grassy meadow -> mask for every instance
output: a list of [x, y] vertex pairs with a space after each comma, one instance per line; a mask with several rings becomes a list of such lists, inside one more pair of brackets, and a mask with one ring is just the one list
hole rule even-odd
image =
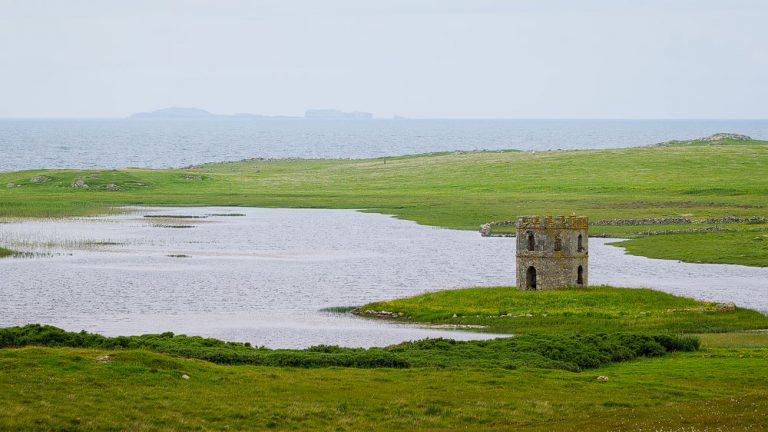
[[[684, 217], [699, 219], [729, 216], [744, 217], [768, 217], [768, 141], [727, 141], [716, 144], [697, 142], [676, 146], [660, 146], [623, 149], [530, 152], [508, 151], [442, 153], [362, 160], [257, 160], [210, 164], [182, 169], [158, 170], [136, 169], [110, 170], [39, 170], [0, 174], [0, 217], [52, 217], [104, 214], [121, 205], [199, 206], [204, 205], [275, 207], [352, 208], [389, 214], [423, 224], [462, 229], [477, 229], [481, 223], [535, 214], [577, 214], [589, 216], [591, 220]], [[591, 226], [591, 234], [631, 238], [622, 245], [635, 254], [699, 262], [719, 262], [763, 266], [768, 265], [768, 251], [760, 237], [768, 232], [768, 223], [688, 224], [657, 226]], [[680, 237], [676, 231], [689, 228], [718, 230]], [[79, 180], [89, 187], [73, 187]]]
[[[490, 341], [456, 342], [438, 339], [365, 350], [317, 347], [306, 350], [267, 350], [285, 359], [288, 354], [308, 360], [285, 365], [234, 361], [228, 354], [265, 354], [262, 348], [170, 334], [111, 338], [38, 326], [0, 330], [0, 430], [334, 430], [414, 430], [639, 431], [763, 430], [768, 427], [768, 333], [743, 329], [765, 328], [767, 317], [744, 309], [719, 308], [712, 304], [641, 289], [600, 288], [545, 292], [523, 292], [507, 287], [450, 291], [363, 306], [362, 310], [406, 310], [405, 320], [445, 324], [458, 312], [478, 314], [495, 331], [517, 331], [521, 336]], [[398, 366], [318, 364], [311, 358], [346, 352], [386, 353], [409, 362]], [[567, 331], [549, 323], [542, 310], [553, 316], [574, 314], [581, 325]], [[637, 327], [634, 333], [619, 333], [636, 314], [654, 325]], [[690, 320], [686, 336], [680, 336], [679, 317]], [[523, 319], [538, 324], [521, 327], [515, 324]], [[480, 322], [459, 317], [464, 323]], [[583, 367], [568, 367], [568, 361]]]
[[[338, 368], [305, 369], [256, 366], [226, 366], [138, 350], [122, 350], [30, 347], [0, 350], [0, 430], [132, 430], [139, 431], [216, 430], [306, 430], [341, 431], [417, 430], [636, 431], [768, 430], [768, 348], [707, 348], [696, 352], [678, 353], [656, 358], [616, 364], [579, 373], [560, 370], [481, 368], [358, 369]], [[108, 354], [114, 359], [106, 364], [96, 363], [96, 357]], [[607, 376], [610, 381], [597, 381], [596, 376]]]
[[[490, 341], [458, 342], [439, 339], [365, 350], [323, 346], [302, 350], [275, 350], [184, 335], [163, 334], [112, 338], [39, 326], [0, 329], [0, 430], [358, 430], [715, 431], [768, 430], [768, 317], [752, 310], [689, 299], [644, 289], [592, 288], [542, 292], [499, 287], [447, 291], [365, 305], [358, 309], [362, 317], [395, 312], [395, 321], [517, 335]], [[126, 205], [179, 206], [241, 206], [363, 209], [435, 226], [476, 230], [481, 223], [534, 214], [581, 214], [597, 219], [768, 217], [768, 141], [704, 143], [695, 141], [663, 146], [608, 150], [525, 152], [510, 151], [442, 153], [362, 160], [253, 160], [165, 170], [42, 170], [0, 173], [0, 221], [28, 217], [59, 217], [104, 214]], [[768, 223], [716, 223], [590, 226], [591, 234], [628, 238], [620, 244], [633, 254], [686, 261], [768, 266]], [[13, 244], [0, 244], [0, 256], [12, 254]], [[678, 232], [693, 228], [703, 232]]]

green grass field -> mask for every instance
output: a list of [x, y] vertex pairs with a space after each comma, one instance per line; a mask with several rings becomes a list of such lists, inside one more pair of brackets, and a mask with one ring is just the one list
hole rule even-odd
[[[587, 362], [596, 353], [585, 343], [564, 344], [570, 336], [557, 335], [541, 315], [523, 318], [539, 323], [525, 328], [540, 335], [486, 342], [452, 343], [438, 340], [392, 346], [386, 350], [413, 362], [408, 368], [374, 367], [363, 368], [305, 364], [293, 367], [218, 364], [184, 357], [212, 349], [233, 352], [259, 349], [201, 339], [164, 335], [142, 338], [103, 338], [93, 335], [66, 333], [38, 327], [0, 329], [0, 402], [0, 430], [326, 430], [331, 431], [394, 430], [658, 431], [763, 430], [768, 428], [768, 333], [732, 331], [765, 326], [767, 317], [745, 310], [718, 310], [715, 305], [646, 290], [604, 288], [543, 292], [521, 292], [504, 287], [449, 291], [364, 306], [364, 310], [403, 305], [412, 319], [443, 323], [451, 319], [445, 314], [460, 311], [488, 316], [503, 311], [508, 313], [549, 311], [552, 315], [575, 314], [582, 326], [598, 333], [583, 333], [584, 340], [612, 340], [614, 360], [575, 371], [555, 366], [538, 367], [525, 354], [513, 368], [509, 366], [511, 352], [499, 348], [512, 343], [526, 352]], [[680, 315], [694, 323], [687, 327], [703, 342], [699, 350], [670, 352], [624, 359], [626, 347], [636, 346], [639, 339], [612, 333], [627, 324], [627, 317], [649, 311], [655, 324], [635, 330], [676, 333]], [[670, 311], [701, 307], [700, 320], [687, 313]], [[329, 348], [293, 352], [309, 354], [338, 352]], [[522, 330], [514, 326], [496, 325], [494, 331]], [[61, 345], [102, 345], [85, 349]], [[489, 321], [518, 320], [514, 315]], [[100, 363], [97, 358], [107, 355], [112, 358]], [[144, 349], [130, 343], [143, 343]]]
[[[225, 366], [142, 351], [30, 347], [0, 350], [0, 430], [134, 430], [138, 431], [219, 430], [321, 430], [325, 431], [408, 430], [644, 431], [768, 430], [768, 348], [704, 348], [699, 352], [674, 354], [654, 359], [623, 363], [579, 373], [558, 370], [524, 369], [306, 369], [247, 366]], [[110, 353], [114, 361], [98, 365], [95, 358]], [[608, 376], [609, 382], [596, 381], [599, 375]]]
[[[206, 205], [286, 207], [355, 208], [384, 213], [430, 225], [474, 230], [487, 221], [512, 219], [518, 215], [578, 213], [594, 220], [684, 216], [692, 218], [768, 216], [768, 143], [761, 141], [738, 142], [709, 145], [693, 145], [601, 150], [527, 152], [457, 152], [362, 160], [263, 160], [210, 164], [188, 169], [164, 170], [49, 170], [0, 173], [0, 185], [13, 186], [0, 188], [0, 217], [55, 217], [106, 213], [120, 205]], [[693, 233], [694, 242], [681, 242], [671, 234], [643, 237], [656, 226], [592, 226], [591, 234], [634, 238], [623, 244], [634, 254], [706, 262], [720, 262], [768, 266], [768, 252], [753, 239], [768, 229], [768, 224], [722, 224], [718, 226], [735, 232]], [[746, 235], [757, 251], [744, 252]], [[75, 181], [82, 180], [89, 188], [72, 188]], [[687, 225], [668, 228], [691, 228]]]

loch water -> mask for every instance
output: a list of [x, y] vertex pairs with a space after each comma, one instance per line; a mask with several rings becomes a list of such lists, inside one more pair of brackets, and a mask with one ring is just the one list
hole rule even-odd
[[[128, 335], [168, 331], [245, 342], [272, 347], [300, 348], [320, 344], [351, 346], [380, 346], [429, 337], [465, 339], [491, 338], [497, 335], [393, 324], [323, 311], [327, 307], [357, 306], [370, 302], [459, 287], [514, 285], [515, 238], [482, 238], [478, 232], [434, 228], [384, 215], [345, 210], [231, 208], [136, 208], [122, 215], [54, 220], [29, 220], [0, 224], [0, 239], [32, 254], [30, 258], [0, 259], [0, 327], [46, 322], [75, 332], [83, 329], [108, 335]], [[630, 287], [645, 287], [711, 301], [727, 302], [768, 312], [768, 269], [730, 265], [691, 264], [626, 255], [622, 248], [606, 245], [613, 240], [590, 238], [590, 283]], [[184, 219], [148, 217], [155, 215], [198, 216]]]

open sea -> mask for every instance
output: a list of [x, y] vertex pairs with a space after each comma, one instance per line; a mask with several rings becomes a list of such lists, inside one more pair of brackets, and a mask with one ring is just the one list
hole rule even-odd
[[126, 119], [0, 119], [0, 171], [48, 168], [111, 168], [140, 167], [155, 168], [182, 167], [206, 162], [239, 160], [251, 158], [363, 158], [458, 150], [488, 150], [509, 149], [532, 150], [614, 148], [648, 145], [675, 139], [691, 139], [722, 132], [745, 134], [757, 139], [768, 139], [768, 120], [410, 120], [388, 119], [360, 120], [313, 120], [297, 119], [130, 120]]

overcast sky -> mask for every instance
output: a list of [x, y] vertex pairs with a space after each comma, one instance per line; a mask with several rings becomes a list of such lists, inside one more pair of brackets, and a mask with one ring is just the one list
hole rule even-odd
[[115, 117], [171, 106], [192, 106], [223, 114], [241, 112], [280, 115], [301, 115], [307, 107], [371, 111], [378, 117], [393, 116], [453, 118], [768, 118], [768, 1], [762, 0], [530, 0], [91, 0], [0, 0], [0, 117]]

